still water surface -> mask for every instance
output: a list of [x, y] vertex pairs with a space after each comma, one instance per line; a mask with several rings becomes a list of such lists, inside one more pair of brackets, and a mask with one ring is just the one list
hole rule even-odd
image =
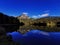
[[22, 35], [21, 33], [17, 32], [8, 33], [9, 36], [9, 34], [12, 35], [13, 42], [14, 41], [20, 43], [22, 45], [60, 45], [60, 32], [45, 32], [38, 30], [31, 30], [31, 31], [26, 33]]

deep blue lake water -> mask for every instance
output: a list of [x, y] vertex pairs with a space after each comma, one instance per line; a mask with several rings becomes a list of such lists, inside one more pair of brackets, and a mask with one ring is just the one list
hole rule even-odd
[[31, 31], [26, 33], [22, 35], [21, 33], [17, 32], [8, 33], [8, 35], [11, 34], [13, 39], [13, 41], [20, 43], [22, 45], [60, 45], [60, 32], [45, 32], [38, 30], [33, 30]]

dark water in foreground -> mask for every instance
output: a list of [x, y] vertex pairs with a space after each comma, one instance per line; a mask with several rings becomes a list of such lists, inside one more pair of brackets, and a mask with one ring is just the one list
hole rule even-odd
[[33, 30], [29, 32], [28, 32], [23, 35], [20, 33], [16, 32], [8, 33], [12, 35], [13, 41], [20, 43], [22, 45], [60, 45], [60, 32], [45, 32], [37, 30]]

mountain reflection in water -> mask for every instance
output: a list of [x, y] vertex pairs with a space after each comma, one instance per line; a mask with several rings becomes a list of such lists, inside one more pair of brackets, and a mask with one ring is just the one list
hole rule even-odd
[[60, 32], [45, 32], [38, 30], [32, 30], [22, 35], [21, 33], [17, 32], [8, 33], [8, 35], [11, 34], [12, 36], [13, 41], [18, 42], [22, 45], [60, 45]]

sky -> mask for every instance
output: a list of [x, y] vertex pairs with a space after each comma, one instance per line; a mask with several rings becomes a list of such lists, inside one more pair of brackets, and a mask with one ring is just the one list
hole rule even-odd
[[49, 16], [47, 15], [52, 16], [60, 16], [60, 0], [0, 0], [0, 12], [1, 12], [10, 16], [19, 16], [23, 13], [27, 13], [28, 15], [28, 16], [36, 18], [38, 17]]

